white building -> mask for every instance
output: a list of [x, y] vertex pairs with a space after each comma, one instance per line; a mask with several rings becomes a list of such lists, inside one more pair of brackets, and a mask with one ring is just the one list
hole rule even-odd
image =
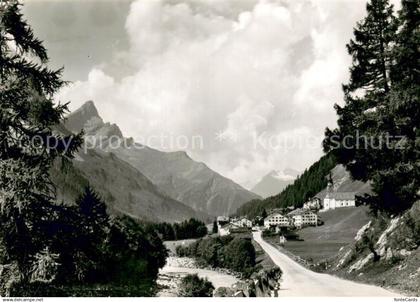
[[328, 210], [337, 208], [348, 207], [355, 207], [355, 193], [353, 192], [328, 192], [325, 197], [323, 201], [323, 206], [324, 210]]
[[323, 209], [324, 211], [337, 208], [348, 207], [355, 207], [355, 192], [336, 192], [333, 185], [332, 180], [330, 180], [327, 187], [327, 193], [324, 199], [323, 200]]
[[290, 226], [290, 222], [288, 217], [278, 213], [277, 213], [267, 216], [264, 220], [264, 225], [267, 229], [268, 228], [271, 226], [281, 226], [286, 227]]
[[293, 223], [294, 226], [299, 228], [305, 226], [310, 226], [308, 225], [316, 226], [318, 222], [318, 218], [317, 214], [305, 209], [297, 209], [287, 214], [292, 219]]
[[226, 236], [230, 234], [231, 232], [231, 230], [232, 226], [228, 224], [229, 225], [225, 225], [218, 228], [218, 232], [219, 236]]
[[240, 219], [235, 218], [230, 220], [230, 224], [235, 226], [238, 227], [242, 227], [251, 228], [252, 226], [252, 221], [247, 219], [247, 218], [242, 217], [244, 218], [238, 218]]
[[243, 228], [244, 227], [252, 228], [253, 224], [252, 221], [246, 218], [242, 218], [240, 221]]
[[230, 218], [226, 216], [218, 216], [217, 218], [217, 222], [223, 222], [221, 223], [225, 222], [225, 223], [230, 221]]
[[219, 228], [224, 225], [229, 224], [230, 220], [230, 218], [225, 216], [218, 216], [216, 220], [217, 220], [217, 224]]
[[249, 220], [245, 218], [235, 218], [230, 220], [230, 224], [236, 227], [242, 228], [243, 227], [252, 227], [252, 221]]

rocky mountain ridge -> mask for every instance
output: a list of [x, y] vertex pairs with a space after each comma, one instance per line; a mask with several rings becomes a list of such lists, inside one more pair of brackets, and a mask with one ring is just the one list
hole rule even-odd
[[[113, 154], [104, 152], [100, 150], [87, 149], [86, 152], [82, 150], [77, 153], [72, 166], [64, 171], [58, 164], [52, 168], [51, 175], [56, 186], [58, 202], [69, 204], [73, 203], [82, 192], [85, 186], [91, 185], [106, 203], [109, 212], [119, 215], [123, 214], [139, 220], [174, 222], [179, 222], [194, 217], [205, 221], [209, 219], [209, 216], [203, 213], [198, 213], [191, 208], [161, 192], [158, 187], [139, 171]], [[69, 132], [64, 126], [60, 126], [58, 130], [62, 133]]]
[[[77, 132], [84, 129], [88, 140], [100, 141], [100, 145], [96, 147], [104, 152], [111, 152], [124, 161], [128, 163], [147, 177], [166, 195], [181, 202], [199, 212], [207, 213], [212, 216], [223, 215], [234, 213], [236, 209], [249, 200], [260, 198], [257, 194], [248, 191], [231, 180], [210, 169], [203, 163], [194, 161], [184, 151], [170, 152], [163, 152], [137, 143], [131, 138], [124, 138], [117, 125], [103, 122], [93, 102], [89, 101], [80, 108], [68, 116], [65, 125], [70, 131]], [[110, 139], [120, 139], [124, 142], [117, 147], [110, 145]]]

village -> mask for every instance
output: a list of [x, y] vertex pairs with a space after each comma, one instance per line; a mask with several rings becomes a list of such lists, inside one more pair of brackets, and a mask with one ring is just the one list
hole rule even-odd
[[258, 216], [251, 220], [246, 217], [236, 217], [218, 216], [217, 219], [218, 232], [219, 236], [225, 236], [234, 233], [239, 233], [246, 232], [250, 230], [257, 231], [262, 231], [269, 230], [281, 235], [285, 232], [291, 230], [296, 230], [308, 227], [315, 227], [323, 224], [323, 221], [319, 218], [318, 213], [320, 212], [333, 210], [337, 208], [350, 207], [356, 207], [355, 192], [338, 192], [334, 191], [331, 184], [329, 184], [324, 198], [314, 197], [305, 202], [301, 208], [290, 207], [271, 209], [264, 217]]

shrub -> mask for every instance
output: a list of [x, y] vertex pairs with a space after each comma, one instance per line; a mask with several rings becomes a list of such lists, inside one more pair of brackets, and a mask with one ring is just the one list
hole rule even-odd
[[265, 237], [272, 237], [277, 235], [273, 230], [269, 229], [265, 229], [264, 231], [263, 229], [262, 236]]
[[188, 275], [183, 278], [181, 282], [179, 294], [183, 297], [212, 297], [214, 289], [214, 285], [206, 279], [199, 278], [197, 274], [192, 275]]
[[235, 271], [243, 273], [247, 278], [251, 275], [255, 266], [255, 260], [256, 256], [255, 249], [250, 239], [238, 238], [234, 238], [224, 249], [225, 263], [224, 263], [226, 267]]

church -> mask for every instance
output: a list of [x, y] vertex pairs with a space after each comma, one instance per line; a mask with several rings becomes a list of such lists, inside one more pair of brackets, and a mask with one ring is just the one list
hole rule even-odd
[[327, 193], [324, 199], [323, 200], [323, 209], [324, 211], [337, 208], [348, 207], [355, 207], [355, 192], [337, 192], [333, 190], [333, 186], [332, 183], [329, 183], [327, 189]]

